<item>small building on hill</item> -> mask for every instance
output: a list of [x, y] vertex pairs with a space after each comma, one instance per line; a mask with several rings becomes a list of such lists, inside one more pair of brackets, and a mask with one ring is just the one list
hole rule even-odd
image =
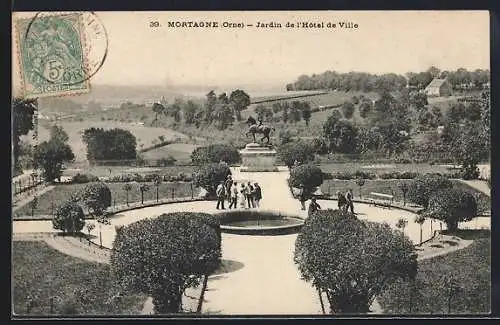
[[444, 97], [451, 96], [452, 94], [452, 85], [445, 79], [434, 78], [431, 82], [425, 89], [424, 91], [427, 95], [429, 97]]

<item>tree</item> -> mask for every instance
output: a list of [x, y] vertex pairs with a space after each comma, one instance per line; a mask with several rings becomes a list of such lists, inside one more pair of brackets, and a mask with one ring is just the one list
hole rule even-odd
[[73, 161], [75, 157], [69, 145], [53, 138], [48, 141], [45, 141], [39, 144], [35, 150], [34, 159], [37, 165], [41, 167], [43, 171], [43, 176], [46, 181], [51, 182], [58, 178], [62, 175], [63, 163]]
[[323, 125], [323, 134], [324, 138], [328, 139], [330, 150], [335, 152], [346, 153], [355, 153], [357, 146], [357, 130], [351, 122], [343, 120], [337, 119], [337, 117], [332, 114]]
[[63, 230], [63, 233], [68, 233], [73, 234], [78, 232], [82, 230], [85, 224], [85, 216], [82, 207], [75, 202], [71, 201], [67, 201], [60, 206], [56, 211], [54, 216], [52, 220], [53, 228], [59, 230]]
[[285, 124], [288, 123], [289, 119], [289, 107], [288, 102], [284, 102], [282, 108], [282, 119]]
[[229, 164], [235, 164], [241, 162], [241, 156], [238, 150], [234, 147], [230, 145], [222, 144], [209, 144], [211, 145], [195, 148], [192, 153], [191, 156], [192, 163], [196, 165], [200, 165], [210, 163], [219, 163], [221, 160]]
[[192, 101], [193, 100], [188, 100], [185, 105], [184, 104], [182, 108], [183, 114], [184, 122], [189, 125], [194, 123], [196, 119], [196, 112], [200, 110], [199, 106]]
[[38, 105], [37, 99], [28, 99], [14, 98], [12, 104], [12, 128], [13, 156], [14, 160], [13, 164], [14, 170], [19, 171], [20, 169], [19, 163], [20, 143], [20, 136], [28, 134], [30, 130], [34, 128], [33, 117], [37, 109]]
[[398, 186], [401, 191], [402, 191], [403, 195], [403, 205], [406, 206], [406, 196], [409, 189], [409, 186], [407, 182], [400, 181], [399, 183], [398, 181]]
[[233, 116], [233, 112], [231, 108], [228, 104], [217, 104], [214, 113], [217, 122], [217, 126], [219, 130], [224, 130], [233, 123], [234, 118]]
[[364, 98], [359, 107], [359, 111], [360, 117], [365, 118], [369, 115], [372, 110], [373, 106], [373, 104], [371, 100], [367, 98]]
[[139, 188], [139, 189], [141, 193], [141, 204], [144, 204], [144, 193], [148, 191], [150, 190], [148, 189], [150, 189], [148, 184], [144, 183], [142, 183]]
[[155, 121], [158, 120], [158, 116], [164, 114], [165, 110], [165, 108], [162, 104], [158, 103], [154, 103], [152, 107], [152, 109], [155, 114]]
[[57, 125], [53, 125], [50, 129], [50, 139], [51, 139], [55, 141], [59, 141], [60, 143], [64, 143], [68, 142], [69, 138], [68, 134], [65, 132], [63, 128]]
[[327, 141], [323, 138], [322, 137], [318, 137], [313, 139], [312, 144], [315, 153], [320, 155], [327, 154], [328, 152], [328, 145]]
[[293, 123], [299, 122], [301, 118], [301, 111], [302, 105], [300, 101], [293, 101], [291, 104], [290, 109], [289, 120]]
[[206, 95], [205, 110], [205, 120], [207, 123], [211, 123], [213, 119], [213, 113], [217, 101], [217, 97], [214, 91], [212, 90]]
[[302, 117], [306, 123], [306, 126], [309, 126], [309, 124], [312, 114], [311, 108], [309, 103], [307, 102], [303, 102], [302, 113]]
[[242, 90], [238, 89], [237, 89], [230, 93], [230, 95], [229, 100], [233, 107], [234, 108], [237, 121], [241, 121], [242, 117], [241, 116], [241, 111], [245, 109], [249, 106], [251, 102], [250, 100], [250, 96]]
[[215, 196], [216, 189], [220, 182], [226, 180], [228, 175], [232, 175], [229, 166], [226, 164], [212, 163], [208, 164], [201, 165], [198, 169], [194, 174], [193, 181], [195, 186], [204, 188], [207, 192], [209, 197]]
[[183, 105], [184, 107], [183, 100], [180, 98], [175, 98], [174, 103], [166, 107], [164, 113], [173, 118], [175, 122], [180, 122], [181, 120], [181, 112]]
[[353, 103], [349, 101], [347, 101], [343, 103], [342, 108], [343, 116], [347, 119], [351, 119], [353, 116], [355, 109], [355, 107]]
[[203, 276], [208, 276], [219, 266], [221, 254], [221, 248], [217, 231], [205, 221], [210, 215], [206, 216], [202, 213], [170, 213], [151, 219], [144, 219], [118, 229], [110, 258], [112, 275], [120, 287], [144, 293], [153, 297], [154, 310], [156, 314], [182, 313], [182, 297], [186, 289], [194, 286], [198, 286]]
[[426, 220], [424, 216], [420, 214], [417, 214], [415, 218], [415, 223], [419, 224], [420, 228], [420, 245], [421, 245], [423, 241], [422, 234], [422, 228], [423, 224], [425, 221]]
[[277, 150], [277, 156], [280, 161], [288, 167], [291, 168], [296, 161], [302, 164], [308, 163], [314, 161], [314, 147], [303, 141], [300, 140], [296, 141], [290, 142], [280, 145]]
[[447, 229], [450, 231], [455, 231], [458, 227], [458, 222], [470, 221], [477, 216], [477, 203], [475, 197], [470, 192], [460, 188], [453, 188], [449, 189], [442, 189], [437, 191], [430, 199], [426, 210], [425, 211], [425, 216], [444, 221], [447, 225]]
[[485, 138], [489, 135], [481, 129], [481, 122], [474, 123], [466, 123], [456, 131], [457, 134], [452, 141], [452, 150], [457, 163], [461, 165], [461, 170], [462, 178], [467, 179], [477, 179], [479, 172], [478, 165], [480, 161], [487, 158], [490, 150], [490, 148], [486, 145], [490, 142]]
[[453, 185], [451, 181], [443, 176], [434, 174], [426, 174], [418, 176], [410, 182], [407, 196], [410, 201], [416, 204], [418, 204], [425, 208], [427, 207], [430, 198], [435, 196], [434, 192], [443, 189], [451, 189]]
[[417, 264], [415, 250], [410, 240], [399, 235], [386, 224], [361, 221], [351, 214], [337, 210], [320, 210], [312, 216], [306, 219], [301, 232], [298, 236], [295, 245], [294, 260], [298, 267], [303, 279], [309, 282], [321, 292], [325, 292], [328, 298], [331, 314], [356, 314], [368, 312], [374, 298], [381, 293], [384, 288], [398, 279], [415, 278], [417, 271]]
[[92, 183], [85, 186], [82, 190], [78, 192], [73, 201], [82, 201], [87, 208], [90, 215], [97, 219], [104, 219], [106, 215], [107, 208], [111, 206], [112, 200], [112, 196], [111, 191], [107, 185], [100, 181], [98, 182]]
[[154, 178], [154, 183], [156, 190], [156, 201], [158, 204], [159, 200], [159, 186], [160, 186], [162, 182], [162, 178], [158, 175]]
[[129, 206], [129, 192], [130, 192], [132, 188], [131, 184], [127, 183], [125, 184], [124, 184], [123, 188], [126, 193], [126, 205]]
[[319, 167], [309, 164], [303, 164], [292, 169], [290, 173], [289, 185], [294, 188], [299, 188], [303, 189], [303, 196], [307, 198], [311, 197], [315, 190], [322, 184], [324, 179], [324, 175], [322, 171]]
[[432, 78], [436, 78], [440, 76], [441, 70], [434, 66], [432, 66], [426, 71], [430, 74]]
[[129, 160], [137, 158], [136, 148], [137, 144], [136, 138], [130, 131], [116, 128], [115, 129], [105, 130], [101, 128], [90, 128], [85, 130], [82, 138], [87, 147], [87, 157], [90, 161], [97, 160]]

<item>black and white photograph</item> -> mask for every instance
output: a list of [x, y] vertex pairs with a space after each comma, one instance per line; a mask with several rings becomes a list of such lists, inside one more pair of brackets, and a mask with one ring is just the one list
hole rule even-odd
[[487, 315], [491, 312], [490, 41], [490, 15], [488, 11], [88, 11], [12, 12], [11, 188], [12, 194], [11, 317], [135, 317], [304, 316]]

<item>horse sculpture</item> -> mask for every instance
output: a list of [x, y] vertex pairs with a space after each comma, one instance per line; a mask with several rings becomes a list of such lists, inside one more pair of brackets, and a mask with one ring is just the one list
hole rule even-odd
[[247, 138], [249, 134], [252, 134], [254, 143], [256, 142], [255, 134], [263, 134], [263, 136], [260, 141], [262, 142], [265, 139], [267, 139], [266, 145], [267, 144], [271, 141], [269, 136], [271, 131], [274, 131], [274, 128], [266, 125], [262, 125], [261, 123], [257, 124], [257, 122], [254, 118], [250, 116], [247, 120], [247, 122], [250, 126], [248, 131], [246, 134]]

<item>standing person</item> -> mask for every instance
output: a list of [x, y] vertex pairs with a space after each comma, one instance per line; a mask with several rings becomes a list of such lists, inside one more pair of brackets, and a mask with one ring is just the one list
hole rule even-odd
[[226, 193], [224, 185], [224, 181], [221, 181], [216, 190], [217, 200], [217, 204], [216, 209], [219, 209], [220, 206], [222, 210], [226, 209], [224, 207], [225, 193]]
[[245, 208], [246, 196], [245, 190], [245, 186], [242, 182], [239, 192], [239, 198], [240, 206], [241, 208]]
[[237, 206], [237, 202], [238, 192], [237, 182], [234, 182], [229, 191], [230, 203], [229, 208], [230, 210], [233, 206], [236, 210]]
[[254, 189], [255, 191], [254, 198], [255, 205], [258, 209], [260, 206], [260, 201], [262, 198], [262, 191], [260, 186], [256, 181], [254, 184]]
[[339, 191], [336, 192], [336, 193], [338, 200], [338, 209], [342, 211], [345, 211], [346, 204], [346, 200], [345, 195], [344, 195]]
[[347, 212], [350, 208], [352, 214], [356, 214], [354, 213], [353, 196], [352, 189], [348, 189], [348, 190], [345, 195], [346, 199], [346, 210]]
[[247, 202], [248, 208], [254, 208], [253, 195], [253, 187], [249, 181], [247, 184], [246, 189], [245, 187], [246, 192]]
[[225, 186], [226, 195], [229, 205], [231, 202], [231, 188], [233, 183], [232, 176], [230, 175], [228, 175], [225, 182], [224, 186]]
[[311, 202], [308, 209], [308, 215], [309, 217], [316, 212], [316, 211], [321, 210], [321, 206], [316, 202], [316, 198], [314, 197], [312, 197], [311, 200]]

